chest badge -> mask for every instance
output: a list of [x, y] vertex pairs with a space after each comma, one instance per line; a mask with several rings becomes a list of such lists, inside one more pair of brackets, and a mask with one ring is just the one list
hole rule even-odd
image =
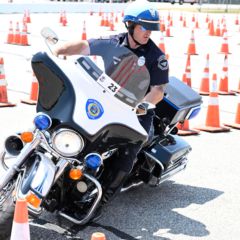
[[138, 59], [137, 63], [139, 67], [142, 67], [145, 63], [145, 57], [144, 56], [140, 56]]

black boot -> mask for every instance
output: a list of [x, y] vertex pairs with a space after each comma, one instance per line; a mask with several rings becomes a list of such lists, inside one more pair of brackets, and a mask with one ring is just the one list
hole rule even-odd
[[99, 207], [97, 208], [91, 221], [95, 221], [99, 219], [101, 217], [102, 213], [102, 209], [108, 202], [113, 200], [117, 195], [120, 191], [123, 185], [129, 174], [130, 173], [120, 170], [119, 170], [115, 175], [111, 177], [107, 183], [103, 186], [103, 193], [101, 201], [99, 204]]

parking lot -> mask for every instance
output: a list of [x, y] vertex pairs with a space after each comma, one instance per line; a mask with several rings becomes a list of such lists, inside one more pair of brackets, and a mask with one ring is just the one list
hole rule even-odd
[[[189, 164], [185, 171], [156, 189], [143, 186], [121, 194], [118, 198], [107, 207], [106, 212], [100, 221], [83, 227], [75, 226], [61, 219], [56, 215], [45, 214], [38, 220], [31, 221], [31, 240], [48, 239], [90, 239], [91, 233], [98, 231], [104, 232], [109, 240], [127, 239], [162, 240], [195, 240], [199, 239], [210, 240], [238, 240], [240, 235], [240, 225], [238, 213], [240, 212], [240, 195], [238, 194], [240, 182], [239, 170], [240, 166], [239, 148], [240, 130], [233, 129], [226, 133], [214, 133], [202, 132], [198, 135], [183, 137], [192, 147], [192, 151], [189, 155]], [[28, 39], [30, 46], [21, 46], [6, 44], [10, 20], [15, 28], [16, 22], [22, 23], [23, 13], [12, 13], [0, 14], [0, 57], [4, 57], [4, 66], [7, 83], [9, 101], [18, 104], [14, 107], [0, 108], [0, 138], [1, 144], [7, 135], [20, 130], [26, 130], [32, 126], [32, 121], [35, 111], [35, 106], [28, 105], [21, 103], [21, 99], [29, 98], [32, 81], [31, 56], [38, 51], [47, 51], [47, 47], [40, 35], [41, 28], [47, 26], [55, 30], [62, 42], [82, 35], [83, 21], [86, 21], [87, 38], [115, 34], [125, 30], [121, 20], [122, 6], [112, 8], [119, 21], [115, 23], [115, 31], [110, 31], [108, 27], [100, 27], [101, 18], [96, 10], [104, 10], [105, 5], [98, 4], [91, 7], [88, 12], [76, 12], [76, 3], [60, 3], [58, 10], [54, 6], [54, 11], [50, 12], [52, 5], [39, 13], [32, 10], [31, 5], [27, 5], [26, 10], [30, 10], [31, 22], [28, 26]], [[207, 17], [214, 21], [216, 28], [218, 21], [223, 28], [222, 22], [226, 21], [229, 50], [231, 54], [228, 54], [228, 77], [229, 89], [237, 90], [240, 77], [240, 25], [235, 23], [238, 17], [238, 13], [208, 13], [196, 11], [197, 6], [187, 6], [194, 11], [185, 11], [183, 7], [173, 10], [170, 3], [159, 3], [160, 14], [167, 24], [168, 16], [171, 16], [173, 24], [170, 29], [172, 37], [164, 37], [166, 52], [169, 56], [170, 75], [175, 76], [181, 80], [186, 66], [188, 45], [190, 41], [192, 29], [194, 30], [197, 55], [191, 55], [191, 66], [192, 88], [198, 92], [204, 74], [203, 70], [206, 63], [206, 54], [210, 54], [210, 79], [215, 72], [218, 77], [218, 84], [223, 73], [222, 71], [225, 55], [219, 53], [223, 42], [223, 37], [209, 36]], [[220, 118], [221, 124], [235, 120], [237, 106], [240, 96], [236, 95], [227, 96], [219, 95]], [[198, 117], [189, 122], [191, 128], [205, 123], [209, 97], [204, 95], [202, 109]], [[59, 21], [60, 12], [66, 10], [67, 25], [63, 26]], [[154, 32], [151, 37], [158, 45], [160, 41], [160, 33]], [[183, 26], [181, 16], [186, 19], [186, 27]], [[197, 19], [199, 23], [199, 28], [195, 28]], [[86, 10], [86, 3], [82, 9]], [[94, 9], [93, 15], [89, 13]], [[105, 7], [110, 9], [110, 4]], [[192, 20], [194, 15], [196, 21]]]

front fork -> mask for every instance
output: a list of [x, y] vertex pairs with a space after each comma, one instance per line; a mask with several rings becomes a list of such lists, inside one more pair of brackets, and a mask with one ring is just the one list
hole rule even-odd
[[36, 137], [31, 143], [27, 143], [25, 147], [23, 148], [21, 152], [16, 158], [15, 163], [11, 166], [0, 180], [0, 193], [7, 184], [15, 175], [18, 171], [19, 172], [21, 167], [26, 160], [33, 152], [36, 148], [41, 142], [41, 139], [38, 137]]

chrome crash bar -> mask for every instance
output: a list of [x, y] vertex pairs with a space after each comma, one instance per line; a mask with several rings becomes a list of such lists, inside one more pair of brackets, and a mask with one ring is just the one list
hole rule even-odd
[[102, 195], [102, 188], [99, 182], [93, 177], [85, 173], [84, 172], [84, 176], [94, 183], [96, 185], [97, 189], [98, 195], [89, 211], [85, 218], [84, 218], [81, 220], [79, 220], [68, 215], [67, 214], [60, 211], [59, 214], [61, 216], [76, 224], [81, 225], [82, 225], [88, 222], [91, 218], [99, 203], [101, 199]]

